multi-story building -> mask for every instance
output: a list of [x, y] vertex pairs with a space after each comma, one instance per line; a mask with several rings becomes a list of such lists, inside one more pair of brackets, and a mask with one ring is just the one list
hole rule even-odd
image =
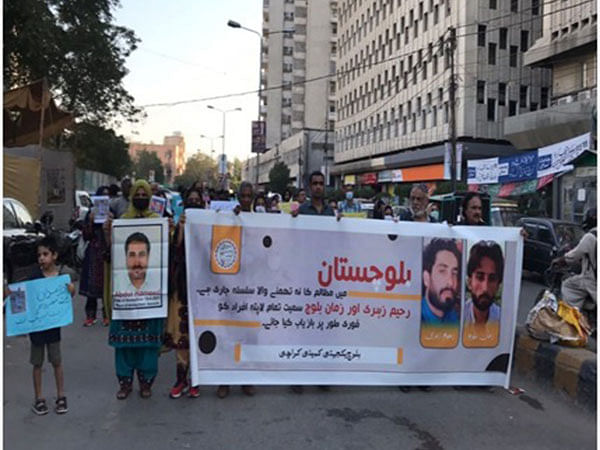
[[137, 155], [140, 151], [146, 151], [156, 153], [162, 163], [164, 170], [165, 179], [167, 183], [173, 183], [174, 178], [184, 172], [185, 168], [185, 141], [180, 132], [175, 132], [170, 136], [165, 136], [163, 140], [163, 144], [132, 142], [129, 145], [129, 154], [132, 160], [136, 161]]
[[[260, 156], [259, 184], [268, 183], [268, 173], [280, 151], [291, 149], [297, 153], [296, 142], [309, 131], [312, 137], [310, 145], [304, 146], [308, 152], [318, 144], [319, 150], [331, 161], [318, 161], [306, 154], [302, 160], [319, 162], [318, 166], [290, 167], [291, 171], [302, 176], [308, 171], [330, 165], [333, 158], [333, 133], [335, 116], [337, 33], [337, 0], [308, 1], [304, 0], [263, 0], [263, 34], [261, 80], [262, 90], [261, 107], [261, 118], [266, 121], [266, 153]], [[245, 162], [244, 176], [252, 182], [256, 179], [256, 157]], [[284, 159], [297, 162], [300, 158], [281, 155]]]
[[[545, 0], [544, 4], [543, 34], [524, 55], [524, 63], [529, 66], [550, 68], [552, 72], [551, 89], [544, 97], [550, 104], [549, 108], [507, 118], [504, 123], [505, 135], [518, 149], [536, 148], [558, 143], [590, 131], [596, 142], [597, 66], [597, 7], [594, 1], [565, 0], [559, 1]], [[596, 206], [597, 161], [595, 155], [588, 153], [576, 161], [574, 170], [553, 180], [553, 216], [579, 222], [587, 208]]]
[[462, 160], [503, 155], [515, 150], [504, 138], [503, 119], [523, 112], [547, 107], [549, 103], [549, 70], [523, 66], [523, 55], [542, 32], [542, 11], [539, 0], [471, 0], [467, 1], [445, 0], [345, 0], [340, 2], [338, 40], [338, 56], [337, 117], [335, 131], [335, 165], [333, 171], [342, 181], [389, 184], [394, 181], [425, 181], [447, 179], [449, 171], [444, 169], [443, 163], [450, 136], [451, 110], [450, 86], [452, 65], [455, 73], [455, 107], [457, 148], [462, 151]]

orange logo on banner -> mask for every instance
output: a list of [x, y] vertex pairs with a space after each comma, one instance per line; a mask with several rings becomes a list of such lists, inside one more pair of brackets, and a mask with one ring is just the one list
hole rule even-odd
[[211, 260], [211, 269], [213, 273], [224, 274], [234, 274], [238, 273], [240, 268], [241, 248], [241, 226], [220, 226], [214, 225], [212, 229]]

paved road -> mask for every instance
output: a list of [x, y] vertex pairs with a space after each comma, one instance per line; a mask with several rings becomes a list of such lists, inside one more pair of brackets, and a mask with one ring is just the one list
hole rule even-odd
[[[430, 393], [416, 390], [406, 393], [392, 387], [334, 387], [330, 393], [307, 388], [303, 395], [292, 394], [286, 387], [260, 387], [256, 397], [247, 398], [236, 388], [226, 400], [216, 399], [213, 387], [203, 387], [201, 398], [170, 400], [167, 393], [175, 376], [173, 353], [161, 357], [159, 374], [152, 399], [142, 400], [136, 393], [124, 402], [115, 398], [117, 385], [113, 367], [113, 351], [106, 343], [106, 329], [98, 325], [92, 328], [82, 328], [84, 301], [77, 296], [75, 309], [76, 323], [63, 330], [63, 351], [69, 412], [61, 417], [51, 411], [47, 416], [36, 417], [30, 410], [32, 399], [31, 367], [28, 362], [28, 339], [19, 337], [4, 339], [4, 448], [14, 450], [40, 448], [48, 450], [143, 449], [233, 448], [250, 449], [396, 449], [421, 449], [425, 450], [478, 448], [559, 449], [571, 448], [596, 449], [596, 416], [575, 407], [567, 397], [547, 391], [527, 380], [514, 376], [512, 384], [526, 389], [526, 394], [514, 397], [502, 388], [457, 390], [450, 388], [434, 388]], [[43, 383], [46, 398], [54, 400], [52, 368], [45, 366]], [[524, 283], [522, 291], [537, 291], [539, 286]]]

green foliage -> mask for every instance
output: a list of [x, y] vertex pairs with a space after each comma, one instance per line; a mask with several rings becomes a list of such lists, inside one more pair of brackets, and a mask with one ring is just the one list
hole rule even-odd
[[100, 172], [120, 178], [129, 173], [132, 167], [132, 162], [128, 153], [128, 146], [125, 140], [122, 136], [117, 136], [113, 130], [105, 128], [103, 126], [87, 122], [83, 122], [76, 125], [73, 131], [65, 140], [65, 148], [71, 150], [74, 155], [77, 167]]
[[232, 163], [228, 163], [228, 169], [231, 174], [230, 187], [234, 192], [237, 192], [241, 183], [242, 179], [242, 161], [236, 157]]
[[370, 186], [364, 186], [360, 185], [362, 186], [355, 186], [353, 190], [354, 192], [354, 197], [357, 198], [370, 199], [375, 196], [376, 193], [374, 189]]
[[269, 182], [271, 191], [276, 192], [282, 195], [287, 188], [290, 181], [290, 171], [288, 167], [285, 163], [281, 162], [277, 162], [269, 172]]
[[140, 112], [133, 104], [134, 99], [123, 86], [123, 79], [127, 73], [124, 61], [136, 47], [139, 40], [132, 30], [114, 24], [113, 10], [121, 4], [119, 0], [74, 1], [70, 0], [5, 0], [3, 4], [4, 24], [3, 38], [4, 50], [4, 90], [14, 88], [45, 77], [51, 91], [63, 107], [83, 120], [105, 124], [120, 116], [132, 119]]
[[154, 180], [159, 183], [163, 183], [165, 179], [164, 174], [164, 169], [161, 161], [156, 153], [143, 150], [137, 153], [137, 158], [134, 163], [134, 169], [136, 178], [141, 178], [149, 180], [150, 171], [154, 170]]
[[187, 188], [197, 181], [208, 183], [208, 187], [213, 188], [218, 188], [217, 181], [218, 181], [217, 166], [217, 162], [209, 156], [200, 152], [198, 152], [187, 160], [185, 170], [183, 174], [175, 178], [175, 185], [183, 186]]

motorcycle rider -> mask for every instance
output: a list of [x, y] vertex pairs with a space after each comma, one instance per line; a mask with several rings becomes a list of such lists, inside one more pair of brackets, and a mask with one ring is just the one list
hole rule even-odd
[[561, 288], [562, 299], [570, 305], [581, 309], [588, 294], [596, 304], [597, 302], [597, 275], [596, 271], [597, 267], [597, 235], [596, 231], [597, 223], [597, 213], [596, 208], [592, 208], [586, 211], [582, 224], [582, 226], [586, 233], [576, 247], [571, 250], [563, 256], [556, 259], [552, 262], [561, 265], [570, 264], [580, 262], [582, 267], [581, 273], [563, 280]]

